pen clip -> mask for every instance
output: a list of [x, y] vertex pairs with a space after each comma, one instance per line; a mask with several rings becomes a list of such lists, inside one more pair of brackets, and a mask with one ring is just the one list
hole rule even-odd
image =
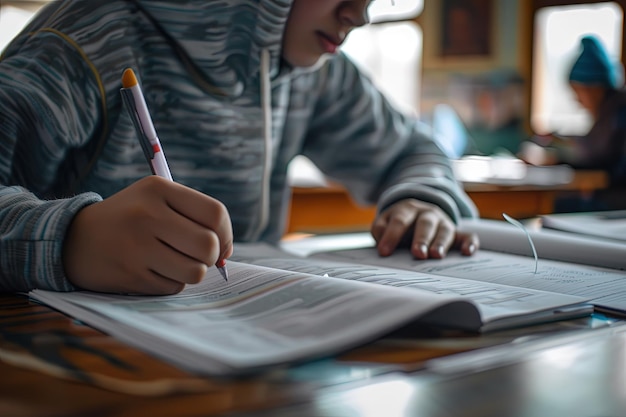
[[139, 141], [146, 158], [150, 160], [154, 159], [155, 152], [154, 151], [149, 140], [144, 131], [135, 102], [132, 90], [128, 88], [121, 88], [120, 90], [123, 101], [127, 108], [136, 131], [139, 138]]

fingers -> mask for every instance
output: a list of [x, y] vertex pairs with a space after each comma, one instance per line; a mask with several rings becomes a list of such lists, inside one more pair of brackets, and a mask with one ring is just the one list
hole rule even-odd
[[414, 208], [407, 204], [397, 204], [390, 207], [378, 216], [375, 220], [372, 226], [371, 232], [374, 238], [377, 242], [377, 248], [381, 256], [388, 256], [392, 254], [395, 248], [399, 246], [405, 235], [415, 222], [416, 216]]
[[135, 280], [124, 289], [116, 288], [107, 292], [116, 292], [125, 294], [156, 295], [169, 295], [179, 293], [185, 288], [185, 284], [181, 282], [167, 278], [151, 270], [146, 270], [142, 276], [137, 276]]
[[[143, 260], [146, 265], [150, 265], [150, 270], [162, 277], [177, 282], [185, 284], [197, 284], [203, 279], [207, 271], [208, 265], [212, 265], [215, 261], [204, 262], [193, 259], [175, 250], [173, 250], [164, 243], [157, 242], [158, 249], [144, 253], [148, 259]], [[217, 259], [217, 250], [215, 250], [214, 259]]]
[[417, 220], [414, 227], [413, 238], [410, 251], [417, 259], [436, 258], [443, 258], [447, 252], [454, 240], [454, 234], [455, 228], [453, 223], [448, 218], [442, 218], [440, 214], [434, 211], [426, 211], [421, 214], [418, 213]]
[[[157, 220], [160, 224], [154, 230], [155, 237], [164, 244], [192, 259], [207, 265], [213, 265], [220, 259], [222, 248], [220, 238], [216, 232], [211, 229], [201, 225], [182, 215], [177, 212], [174, 212], [166, 218], [162, 218]], [[206, 213], [212, 213], [208, 209]]]
[[478, 236], [473, 233], [466, 233], [458, 232], [455, 240], [454, 247], [458, 247], [462, 255], [466, 256], [470, 256], [477, 252], [480, 245]]
[[415, 258], [420, 259], [434, 258], [439, 259], [445, 257], [451, 248], [458, 248], [463, 255], [472, 255], [478, 248], [479, 244], [477, 235], [456, 232], [456, 226], [449, 217], [439, 207], [412, 199], [406, 199], [398, 202], [388, 208], [375, 219], [371, 229], [372, 235], [376, 241], [378, 251], [381, 256], [390, 256], [397, 247], [404, 243], [410, 243], [410, 251]]
[[[182, 185], [170, 182], [165, 199], [167, 204], [174, 210], [179, 213], [185, 218], [216, 234], [219, 244], [219, 255], [215, 262], [229, 257], [233, 250], [233, 237], [232, 226], [228, 212], [224, 205], [216, 199]], [[213, 243], [210, 235], [199, 232], [191, 236], [187, 243], [177, 240], [175, 247], [181, 247], [185, 253], [193, 253], [195, 248], [206, 248], [208, 243]], [[200, 253], [198, 259], [204, 258]], [[183, 236], [179, 231], [176, 235]], [[189, 236], [184, 236], [186, 240]]]
[[63, 249], [63, 267], [69, 281], [79, 288], [95, 291], [142, 294], [169, 294], [178, 292], [187, 284], [197, 283], [204, 277], [208, 267], [232, 254], [233, 239], [230, 218], [225, 208], [219, 201], [191, 189], [155, 176], [151, 176], [138, 181], [127, 188], [102, 201], [83, 208], [75, 217], [67, 232]]
[[[166, 182], [166, 191], [163, 196], [165, 204], [171, 209], [171, 215], [164, 219], [155, 230], [155, 234], [158, 239], [175, 250], [193, 259], [206, 265], [216, 265], [232, 255], [233, 249], [233, 235], [230, 217], [226, 208], [222, 203], [215, 199], [185, 186], [170, 182]], [[178, 279], [166, 271], [156, 270], [166, 276], [189, 283], [189, 280], [197, 282], [203, 275], [198, 264], [192, 262], [185, 266], [181, 258], [180, 263], [174, 264], [184, 266], [183, 270], [191, 270]]]

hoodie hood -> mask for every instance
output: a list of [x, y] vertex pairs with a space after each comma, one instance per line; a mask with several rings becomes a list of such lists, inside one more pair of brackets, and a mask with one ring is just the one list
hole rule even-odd
[[179, 51], [201, 76], [226, 96], [240, 96], [247, 88], [246, 82], [257, 79], [260, 71], [262, 50], [269, 52], [269, 78], [275, 78], [280, 71], [282, 39], [285, 26], [293, 0], [223, 0], [219, 1], [195, 0], [170, 1], [162, 0], [134, 0], [162, 31], [167, 36], [177, 44]]

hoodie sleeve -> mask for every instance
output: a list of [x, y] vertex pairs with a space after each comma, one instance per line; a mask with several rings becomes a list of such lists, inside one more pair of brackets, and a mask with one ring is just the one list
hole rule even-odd
[[340, 54], [328, 62], [320, 71], [321, 86], [318, 102], [304, 146], [304, 153], [327, 175], [345, 186], [356, 201], [362, 204], [378, 204], [379, 211], [402, 199], [413, 198], [440, 206], [456, 223], [461, 217], [476, 217], [478, 213], [474, 205], [454, 177], [450, 161], [436, 143], [431, 129], [424, 124], [393, 109], [391, 105], [364, 75], [345, 56]]
[[101, 200], [100, 196], [92, 193], [82, 194], [63, 199], [56, 195], [69, 190], [66, 168], [62, 165], [72, 150], [81, 148], [98, 128], [98, 119], [102, 108], [100, 99], [101, 95], [89, 66], [74, 46], [59, 33], [51, 31], [36, 34], [9, 47], [0, 64], [0, 291], [26, 291], [36, 288], [55, 290], [73, 290], [72, 286], [65, 277], [62, 260], [62, 251], [65, 234], [76, 213], [85, 206]]

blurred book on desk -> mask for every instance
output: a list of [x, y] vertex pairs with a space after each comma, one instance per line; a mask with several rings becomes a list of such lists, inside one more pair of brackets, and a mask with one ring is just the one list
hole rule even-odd
[[569, 166], [565, 165], [543, 166], [536, 166], [530, 165], [519, 159], [511, 156], [483, 156], [467, 155], [453, 161], [453, 169], [458, 180], [467, 183], [480, 183], [509, 186], [514, 185], [550, 186], [568, 184], [574, 179], [574, 170]]
[[[473, 183], [507, 186], [554, 186], [571, 184], [575, 175], [575, 170], [567, 165], [539, 166], [529, 165], [520, 159], [507, 155], [480, 156], [476, 155], [469, 155], [451, 160], [456, 179], [466, 184]], [[331, 184], [321, 171], [307, 158], [298, 155], [293, 161], [288, 172], [288, 179], [291, 187], [327, 187]]]
[[[619, 241], [626, 244], [626, 210], [616, 210], [614, 211], [553, 214], [540, 216], [541, 226], [546, 229], [558, 230], [575, 234]], [[626, 246], [624, 249], [626, 254]]]

